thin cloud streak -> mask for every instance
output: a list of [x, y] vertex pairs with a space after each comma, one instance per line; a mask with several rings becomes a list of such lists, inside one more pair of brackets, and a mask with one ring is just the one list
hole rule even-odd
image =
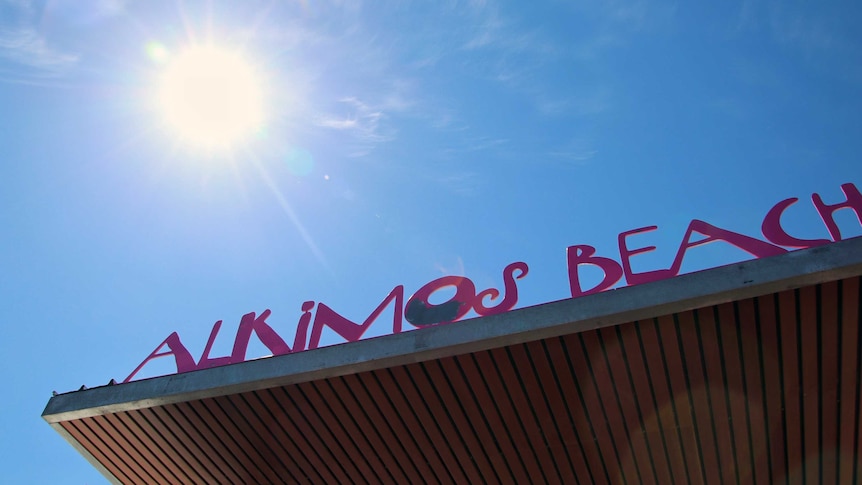
[[341, 104], [347, 105], [351, 112], [344, 116], [327, 115], [321, 116], [314, 122], [317, 126], [346, 132], [359, 144], [350, 155], [354, 156], [361, 156], [370, 152], [377, 144], [386, 142], [394, 139], [394, 133], [385, 133], [381, 123], [387, 116], [383, 111], [367, 104], [354, 97], [340, 99]]
[[29, 0], [1, 2], [0, 7], [4, 7], [0, 13], [0, 75], [0, 82], [45, 85], [52, 84], [50, 81], [60, 77], [78, 63], [80, 55], [63, 52], [51, 46], [46, 37], [37, 27], [41, 16], [36, 3]]
[[25, 74], [34, 75], [41, 78], [58, 76], [74, 66], [79, 61], [79, 56], [56, 51], [48, 45], [46, 39], [33, 28], [25, 27], [0, 30], [0, 58], [30, 69]]

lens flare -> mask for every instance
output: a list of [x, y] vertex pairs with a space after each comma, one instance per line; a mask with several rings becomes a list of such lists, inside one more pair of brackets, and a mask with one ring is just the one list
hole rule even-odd
[[162, 44], [158, 42], [150, 42], [146, 44], [145, 49], [147, 56], [153, 61], [158, 63], [162, 63], [166, 62], [169, 58], [169, 53], [166, 47]]
[[284, 161], [292, 174], [300, 176], [305, 176], [311, 173], [314, 167], [314, 161], [311, 153], [306, 150], [299, 148], [290, 148], [284, 157]]

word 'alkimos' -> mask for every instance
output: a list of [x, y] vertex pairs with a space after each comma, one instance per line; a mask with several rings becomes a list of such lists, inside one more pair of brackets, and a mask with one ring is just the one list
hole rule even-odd
[[[230, 355], [212, 358], [210, 352], [223, 321], [215, 322], [201, 358], [196, 361], [182, 343], [176, 331], [170, 334], [123, 382], [128, 382], [151, 360], [172, 355], [179, 373], [246, 361], [247, 350], [252, 332], [276, 356], [318, 348], [324, 327], [328, 327], [349, 342], [357, 341], [388, 306], [393, 303], [392, 333], [401, 333], [404, 319], [417, 328], [456, 322], [472, 311], [482, 317], [506, 312], [515, 307], [518, 297], [517, 281], [528, 274], [528, 265], [523, 262], [513, 262], [503, 269], [504, 294], [493, 287], [477, 293], [475, 285], [469, 278], [458, 276], [443, 276], [424, 285], [405, 302], [403, 285], [396, 286], [362, 323], [356, 323], [342, 316], [324, 303], [318, 303], [314, 313], [315, 301], [303, 302], [292, 347], [265, 321], [272, 312], [267, 309], [258, 315], [254, 312], [244, 315], [241, 319]], [[812, 195], [812, 202], [832, 239], [800, 239], [788, 234], [781, 224], [782, 214], [799, 199], [789, 198], [775, 204], [766, 214], [762, 223], [763, 240], [720, 228], [695, 218], [689, 224], [670, 268], [639, 273], [633, 273], [630, 260], [633, 256], [655, 250], [654, 246], [630, 248], [627, 241], [628, 236], [657, 230], [658, 226], [647, 226], [623, 232], [618, 235], [619, 261], [596, 255], [596, 249], [589, 245], [574, 245], [567, 248], [567, 266], [572, 298], [608, 290], [624, 277], [627, 285], [636, 285], [678, 276], [686, 252], [692, 248], [717, 241], [722, 241], [745, 251], [758, 259], [788, 252], [788, 248], [798, 249], [809, 248], [841, 240], [842, 236], [833, 215], [836, 211], [845, 208], [853, 209], [862, 226], [862, 195], [854, 184], [848, 183], [840, 186], [847, 200], [828, 206], [817, 193]], [[584, 265], [597, 266], [605, 276], [592, 288], [582, 289], [578, 270]], [[432, 293], [453, 286], [456, 292], [447, 302], [436, 304], [428, 303]], [[692, 236], [696, 233], [703, 237], [693, 241]]]

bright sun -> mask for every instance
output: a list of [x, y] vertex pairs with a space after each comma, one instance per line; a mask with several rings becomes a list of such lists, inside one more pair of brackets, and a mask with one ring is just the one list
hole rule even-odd
[[159, 89], [159, 103], [170, 129], [192, 145], [207, 150], [227, 150], [239, 143], [262, 126], [264, 119], [261, 81], [257, 72], [237, 52], [211, 47], [198, 46], [190, 48], [171, 59], [162, 76]]

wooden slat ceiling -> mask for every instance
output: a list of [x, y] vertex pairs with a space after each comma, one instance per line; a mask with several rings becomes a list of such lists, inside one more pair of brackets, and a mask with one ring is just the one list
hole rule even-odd
[[65, 421], [60, 425], [122, 483], [723, 483], [853, 483], [859, 477], [860, 433], [860, 277], [856, 277], [624, 324], [490, 350], [274, 388]]

